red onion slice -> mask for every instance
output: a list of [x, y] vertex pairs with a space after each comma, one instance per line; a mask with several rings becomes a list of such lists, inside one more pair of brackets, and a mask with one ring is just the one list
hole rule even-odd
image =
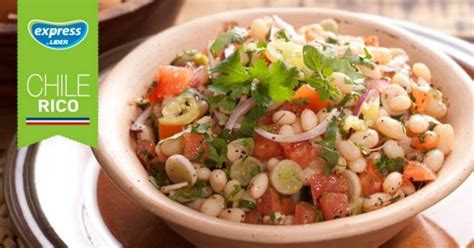
[[368, 89], [359, 99], [357, 103], [355, 105], [353, 109], [353, 113], [355, 116], [359, 116], [361, 111], [361, 108], [364, 102], [374, 95], [377, 91], [374, 89]]
[[145, 127], [145, 122], [149, 117], [151, 113], [152, 109], [152, 107], [150, 106], [142, 112], [137, 118], [132, 125], [130, 129], [131, 131], [138, 132], [142, 131]]
[[251, 108], [253, 108], [255, 105], [255, 101], [252, 99], [247, 99], [239, 104], [234, 110], [230, 116], [228, 121], [225, 126], [225, 129], [232, 130], [234, 127], [239, 118], [249, 112]]
[[282, 143], [292, 143], [306, 141], [321, 135], [321, 134], [325, 133], [333, 117], [339, 115], [339, 111], [337, 109], [333, 109], [323, 121], [318, 125], [312, 129], [305, 132], [292, 135], [283, 135], [275, 134], [268, 132], [261, 128], [257, 128], [254, 130], [256, 133], [269, 140]]

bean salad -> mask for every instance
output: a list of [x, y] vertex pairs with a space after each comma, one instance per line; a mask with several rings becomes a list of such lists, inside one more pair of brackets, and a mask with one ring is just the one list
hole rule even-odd
[[142, 97], [133, 100], [133, 107], [140, 108], [140, 113], [130, 126], [131, 134], [136, 141], [136, 154], [149, 175], [150, 182], [171, 199], [207, 215], [234, 222], [274, 225], [308, 224], [370, 212], [402, 200], [434, 180], [453, 147], [454, 131], [451, 125], [442, 122], [448, 108], [441, 91], [433, 86], [431, 72], [427, 65], [412, 58], [401, 48], [384, 47], [376, 35], [346, 35], [338, 32], [339, 23], [331, 18], [297, 28], [276, 16], [266, 16], [252, 21], [249, 27], [242, 27], [235, 23], [227, 23], [221, 32], [202, 50], [183, 50], [167, 65], [159, 65], [155, 79]]

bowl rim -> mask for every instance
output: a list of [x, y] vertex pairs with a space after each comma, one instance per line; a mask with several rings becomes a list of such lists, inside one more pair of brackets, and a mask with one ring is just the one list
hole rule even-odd
[[[153, 199], [139, 190], [130, 190], [129, 186], [135, 183], [130, 178], [116, 170], [108, 158], [112, 152], [103, 145], [103, 135], [99, 131], [99, 147], [93, 150], [94, 154], [105, 171], [119, 187], [123, 191], [141, 206], [158, 215], [165, 220], [196, 231], [221, 238], [252, 242], [267, 243], [295, 243], [324, 241], [353, 236], [381, 229], [403, 221], [413, 216], [438, 202], [460, 185], [471, 173], [474, 162], [474, 152], [470, 152], [450, 174], [446, 176], [445, 180], [432, 183], [414, 193], [413, 196], [392, 204], [376, 211], [334, 220], [311, 224], [286, 226], [251, 225], [242, 223], [235, 223], [204, 215], [181, 204], [175, 202], [163, 195], [164, 199]], [[416, 40], [416, 37], [407, 31], [393, 25], [384, 23], [375, 23], [367, 15], [332, 9], [308, 8], [255, 8], [229, 11], [203, 17], [172, 27], [154, 35], [127, 55], [112, 71], [109, 76], [119, 69], [119, 65], [131, 58], [147, 44], [159, 39], [169, 33], [186, 27], [224, 20], [229, 16], [246, 15], [250, 14], [263, 16], [273, 14], [295, 15], [300, 13], [317, 15], [321, 14], [350, 19], [352, 21], [371, 24], [380, 27], [381, 31], [408, 39], [412, 43], [422, 46], [421, 42]], [[450, 67], [469, 91], [474, 92], [472, 83], [464, 70], [443, 52], [432, 49], [428, 49], [433, 56]], [[106, 78], [104, 85], [109, 82]], [[468, 113], [473, 114], [472, 110]]]

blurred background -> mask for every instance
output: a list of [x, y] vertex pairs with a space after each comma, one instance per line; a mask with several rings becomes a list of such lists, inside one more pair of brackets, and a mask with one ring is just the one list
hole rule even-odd
[[[336, 9], [373, 14], [417, 24], [423, 27], [443, 32], [472, 43], [474, 39], [474, 0], [99, 0], [100, 53], [102, 54], [114, 48], [139, 38], [154, 34], [168, 27], [189, 21], [202, 16], [234, 9], [269, 7], [298, 7], [307, 8], [311, 7]], [[2, 164], [8, 147], [16, 131], [16, 4], [16, 0], [0, 0], [0, 134], [0, 164]], [[15, 247], [15, 235], [11, 233], [11, 229], [6, 218], [6, 210], [0, 195], [0, 247]], [[0, 176], [2, 171], [0, 165]]]

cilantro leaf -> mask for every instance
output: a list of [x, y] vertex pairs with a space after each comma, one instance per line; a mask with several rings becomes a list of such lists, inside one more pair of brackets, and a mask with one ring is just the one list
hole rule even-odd
[[242, 137], [250, 137], [253, 135], [253, 131], [257, 124], [258, 119], [263, 116], [266, 110], [266, 107], [259, 105], [257, 105], [257, 106], [247, 113], [247, 114], [244, 119], [239, 130], [238, 131], [239, 136]]
[[323, 79], [329, 80], [329, 76], [334, 72], [340, 72], [346, 74], [349, 78], [354, 79], [360, 78], [363, 76], [355, 68], [351, 63], [355, 58], [348, 59], [348, 55], [342, 58], [336, 56], [326, 55], [322, 53], [317, 49], [310, 45], [305, 45], [303, 48], [303, 59], [306, 66], [310, 69], [314, 71]]
[[293, 67], [293, 68], [288, 69], [283, 62], [279, 61], [273, 63], [267, 78], [267, 82], [269, 86], [269, 93], [271, 98], [275, 101], [281, 101], [290, 100], [294, 93], [293, 90], [297, 83], [298, 74], [299, 74], [297, 69]]
[[335, 85], [326, 80], [312, 76], [306, 79], [307, 83], [315, 89], [320, 95], [320, 101], [324, 101], [329, 99], [335, 101], [339, 95], [339, 91]]
[[221, 107], [226, 111], [231, 111], [235, 108], [236, 104], [236, 99], [232, 98], [231, 96], [227, 96], [227, 95], [222, 94], [220, 95], [212, 96], [208, 98], [209, 108], [211, 112], [215, 111], [217, 108]]
[[244, 208], [251, 209], [255, 209], [256, 207], [256, 203], [252, 201], [243, 199], [242, 198], [239, 202], [239, 207]]
[[310, 69], [319, 73], [320, 74], [322, 73], [322, 69], [324, 65], [324, 57], [322, 53], [314, 47], [309, 45], [305, 45], [303, 48], [303, 60], [305, 65]]
[[280, 30], [277, 34], [277, 38], [280, 39], [282, 39], [287, 42], [289, 41], [289, 39], [285, 31], [284, 30]]
[[405, 162], [404, 163], [404, 158], [400, 157], [395, 158], [391, 159], [383, 155], [378, 161], [377, 159], [376, 165], [378, 169], [382, 174], [386, 175], [392, 172], [396, 171], [401, 172], [403, 169]]
[[322, 149], [320, 156], [326, 160], [331, 168], [335, 167], [337, 165], [340, 155], [340, 153], [335, 149], [337, 132], [338, 126], [338, 122], [336, 117], [333, 117], [329, 126], [328, 127], [326, 137], [323, 141], [318, 142], [319, 145], [321, 145]]
[[210, 50], [215, 57], [221, 50], [225, 48], [228, 44], [236, 42], [240, 43], [244, 41], [244, 40], [247, 35], [247, 30], [243, 28], [239, 27], [234, 27], [234, 28], [224, 33], [221, 33], [216, 39], [213, 43], [210, 48]]
[[233, 84], [241, 84], [249, 80], [250, 80], [250, 75], [242, 64], [240, 56], [241, 48], [231, 55], [225, 60], [211, 69], [212, 73], [216, 73], [219, 75], [213, 79], [211, 86], [224, 91], [228, 91], [233, 89], [232, 88], [236, 86]]
[[280, 61], [273, 63], [270, 69], [266, 66], [266, 63], [262, 60], [257, 60], [249, 69], [250, 74], [255, 78], [259, 80], [259, 83], [268, 89], [268, 93], [271, 98], [275, 101], [283, 101], [291, 99], [293, 92], [293, 88], [297, 85], [298, 71], [296, 68], [292, 68], [288, 69], [284, 63]]
[[266, 78], [269, 72], [267, 65], [265, 61], [261, 59], [257, 59], [249, 68], [249, 73], [255, 78], [261, 81]]
[[214, 167], [221, 168], [225, 161], [226, 161], [227, 155], [226, 157], [227, 151], [227, 141], [219, 137], [215, 137], [208, 141], [209, 154], [208, 158], [205, 162], [206, 166], [210, 167]]

